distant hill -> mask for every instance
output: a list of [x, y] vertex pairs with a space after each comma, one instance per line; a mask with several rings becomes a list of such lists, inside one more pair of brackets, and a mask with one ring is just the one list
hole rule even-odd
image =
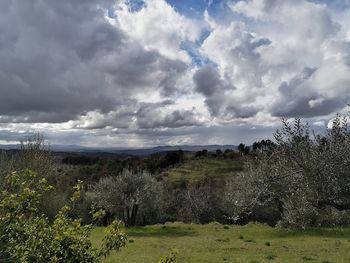
[[204, 149], [206, 149], [211, 152], [216, 150], [219, 149], [223, 151], [227, 149], [237, 150], [237, 146], [235, 145], [179, 145], [177, 146], [159, 146], [151, 148], [129, 149], [117, 149], [110, 151], [117, 154], [124, 154], [138, 156], [145, 156], [156, 153], [168, 152], [173, 151], [182, 150], [186, 152], [195, 152], [200, 151]]
[[[189, 145], [167, 146], [159, 146], [151, 148], [129, 148], [107, 147], [100, 147], [102, 148], [94, 147], [88, 147], [77, 145], [51, 145], [50, 147], [52, 151], [57, 152], [61, 152], [82, 153], [96, 155], [107, 155], [111, 154], [113, 155], [140, 156], [145, 156], [157, 153], [181, 150], [188, 152], [193, 152], [200, 151], [206, 149], [211, 152], [215, 151], [218, 149], [224, 151], [227, 149], [236, 150], [238, 146], [234, 145]], [[0, 150], [13, 150], [18, 149], [21, 145], [10, 144], [12, 145], [0, 145]]]

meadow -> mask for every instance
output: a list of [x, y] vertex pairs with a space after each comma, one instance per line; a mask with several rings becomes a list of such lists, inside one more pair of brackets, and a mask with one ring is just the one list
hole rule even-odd
[[194, 183], [203, 180], [223, 180], [228, 177], [235, 175], [243, 169], [243, 162], [238, 160], [227, 159], [219, 158], [200, 158], [196, 159], [193, 159], [168, 170], [162, 174], [170, 183], [174, 185], [178, 185], [184, 183]]
[[[138, 263], [154, 263], [162, 256], [168, 254], [169, 250], [174, 249], [178, 251], [178, 262], [191, 263], [228, 262], [247, 263], [280, 262], [308, 262], [331, 263], [350, 263], [350, 228], [322, 228], [296, 231], [278, 228], [274, 228], [260, 224], [249, 224], [244, 226], [224, 225], [215, 222], [206, 225], [192, 224], [186, 224], [175, 222], [162, 225], [155, 225], [143, 227], [134, 227], [126, 229], [128, 240], [127, 246], [117, 253], [113, 252], [104, 262], [109, 263], [115, 262]], [[92, 241], [95, 246], [99, 245], [102, 237], [104, 228], [95, 228], [92, 234]]]

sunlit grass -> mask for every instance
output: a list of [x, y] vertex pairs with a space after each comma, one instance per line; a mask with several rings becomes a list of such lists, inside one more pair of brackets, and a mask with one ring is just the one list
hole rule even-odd
[[[229, 226], [213, 223], [206, 225], [202, 225], [175, 223], [169, 223], [162, 225], [130, 228], [126, 230], [129, 240], [127, 247], [117, 253], [113, 253], [105, 262], [155, 263], [159, 258], [173, 248], [179, 250], [179, 262], [195, 262], [199, 263], [212, 262], [240, 262], [244, 263], [263, 262], [334, 262], [344, 263], [350, 261], [350, 229], [313, 229], [305, 231], [292, 231], [255, 224], [250, 224], [246, 226]], [[95, 228], [92, 237], [93, 243], [97, 246], [102, 237], [103, 228]]]
[[178, 184], [191, 182], [195, 182], [201, 180], [205, 178], [212, 180], [218, 179], [222, 179], [237, 174], [237, 172], [241, 171], [243, 166], [243, 162], [230, 159], [210, 158], [200, 158], [189, 161], [174, 168], [168, 170], [164, 175], [171, 183]]

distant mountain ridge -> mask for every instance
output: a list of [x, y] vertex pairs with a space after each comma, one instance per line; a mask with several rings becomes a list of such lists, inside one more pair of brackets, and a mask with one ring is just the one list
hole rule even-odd
[[[63, 152], [86, 153], [105, 153], [121, 155], [125, 155], [144, 156], [156, 153], [166, 152], [173, 151], [182, 150], [188, 152], [193, 152], [200, 151], [206, 149], [211, 152], [219, 149], [224, 152], [227, 149], [233, 150], [237, 150], [237, 145], [187, 145], [165, 146], [160, 146], [149, 148], [135, 148], [101, 147], [89, 147], [77, 145], [51, 145], [50, 149], [55, 152]], [[9, 145], [0, 145], [0, 150], [14, 150], [19, 149], [20, 145], [18, 144], [11, 144]]]

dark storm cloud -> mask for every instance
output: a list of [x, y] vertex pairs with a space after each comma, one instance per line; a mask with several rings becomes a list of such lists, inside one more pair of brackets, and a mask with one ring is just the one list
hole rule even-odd
[[138, 90], [143, 90], [146, 94], [149, 89], [164, 89], [164, 93], [169, 94], [176, 89], [174, 79], [186, 70], [186, 65], [182, 62], [165, 58], [155, 51], [147, 51], [140, 45], [132, 40], [116, 27], [111, 25], [105, 18], [105, 9], [113, 5], [115, 1], [79, 0], [70, 1], [66, 0], [58, 1], [54, 0], [42, 1], [37, 0], [29, 1], [11, 0], [13, 1], [0, 1], [0, 109], [1, 121], [30, 122], [62, 122], [78, 118], [83, 112], [92, 111], [98, 111], [105, 113], [115, 109], [124, 98], [128, 98]]

